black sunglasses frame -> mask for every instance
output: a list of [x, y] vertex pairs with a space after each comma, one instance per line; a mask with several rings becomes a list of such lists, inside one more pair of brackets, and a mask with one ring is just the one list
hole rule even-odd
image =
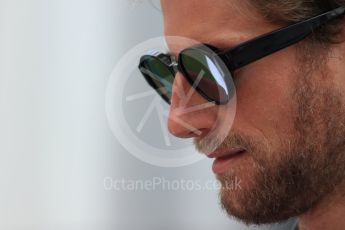
[[[327, 23], [344, 15], [345, 13], [345, 7], [340, 7], [335, 9], [311, 18], [274, 31], [262, 35], [248, 41], [242, 43], [235, 47], [221, 51], [212, 45], [206, 44], [198, 44], [183, 50], [179, 53], [178, 63], [174, 62], [173, 58], [168, 54], [164, 54], [160, 53], [154, 56], [150, 55], [145, 55], [141, 57], [139, 67], [140, 70], [145, 69], [144, 64], [148, 57], [155, 57], [168, 67], [174, 77], [179, 70], [193, 87], [194, 81], [187, 73], [181, 60], [183, 53], [190, 49], [204, 52], [206, 47], [214, 52], [213, 56], [218, 58], [223, 61], [231, 74], [234, 70], [238, 69], [276, 52], [297, 43], [310, 35], [317, 29]], [[216, 101], [211, 98], [196, 86], [195, 88], [205, 99], [218, 105], [222, 105], [228, 102], [231, 96], [223, 101]], [[143, 73], [143, 74], [150, 85], [154, 87], [154, 85], [147, 75]], [[163, 99], [170, 104], [170, 100], [163, 96]], [[229, 88], [228, 90], [232, 92]]]

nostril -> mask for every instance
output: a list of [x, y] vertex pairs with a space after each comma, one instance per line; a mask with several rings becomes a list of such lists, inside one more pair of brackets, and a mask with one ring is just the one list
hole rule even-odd
[[201, 139], [205, 137], [211, 130], [208, 128], [201, 128], [200, 130], [199, 128], [200, 134], [194, 137], [198, 138], [196, 139]]
[[202, 127], [201, 129], [202, 123], [186, 122], [179, 119], [169, 118], [168, 125], [168, 129], [171, 134], [177, 137], [182, 138], [201, 138], [206, 135], [209, 131], [209, 129]]

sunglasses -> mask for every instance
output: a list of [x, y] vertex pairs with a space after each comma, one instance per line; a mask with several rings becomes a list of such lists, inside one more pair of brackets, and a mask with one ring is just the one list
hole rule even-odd
[[207, 44], [198, 44], [185, 49], [179, 53], [177, 62], [172, 55], [157, 52], [142, 56], [140, 60], [139, 69], [149, 85], [169, 104], [171, 103], [173, 81], [177, 72], [181, 72], [185, 78], [194, 89], [209, 102], [213, 102], [218, 105], [226, 104], [233, 97], [235, 89], [232, 79], [235, 70], [292, 45], [304, 39], [308, 36], [315, 30], [327, 23], [345, 14], [345, 7], [340, 7], [314, 17], [291, 25], [260, 36], [243, 43], [233, 48], [222, 51], [211, 45]]

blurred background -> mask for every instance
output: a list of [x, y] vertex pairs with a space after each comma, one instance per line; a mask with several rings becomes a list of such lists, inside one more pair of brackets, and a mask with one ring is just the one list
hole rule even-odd
[[184, 167], [167, 168], [154, 166], [140, 160], [130, 154], [113, 134], [108, 122], [105, 109], [105, 96], [109, 79], [113, 69], [126, 52], [136, 45], [151, 38], [163, 35], [162, 17], [158, 1], [136, 0], [0, 0], [0, 229], [8, 230], [91, 229], [103, 230], [146, 229], [155, 230], [192, 229], [208, 230], [243, 229], [291, 229], [292, 221], [280, 225], [256, 227], [248, 227], [228, 218], [219, 205], [217, 190], [174, 190], [164, 191], [160, 189], [150, 191], [127, 189], [114, 189], [111, 184], [118, 180], [151, 180], [157, 177], [169, 180], [187, 180], [204, 182], [214, 180], [210, 160], [202, 160]]

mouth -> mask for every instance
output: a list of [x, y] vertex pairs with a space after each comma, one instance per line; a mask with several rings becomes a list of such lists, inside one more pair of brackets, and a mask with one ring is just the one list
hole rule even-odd
[[231, 168], [233, 164], [243, 156], [246, 152], [246, 150], [241, 148], [233, 148], [228, 150], [220, 151], [216, 151], [208, 155], [209, 158], [215, 158], [215, 160], [213, 164], [212, 169], [215, 174], [219, 174], [224, 173]]

